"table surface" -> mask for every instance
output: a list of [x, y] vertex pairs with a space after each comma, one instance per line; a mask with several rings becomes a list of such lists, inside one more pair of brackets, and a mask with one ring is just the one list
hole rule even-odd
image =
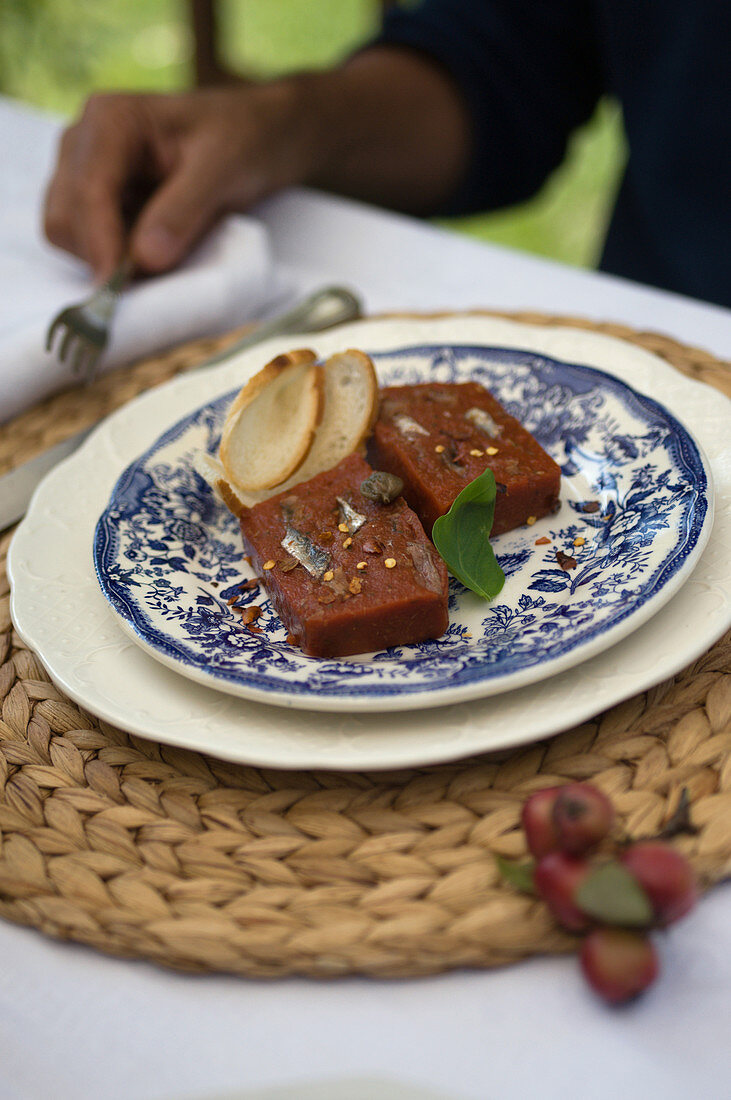
[[[53, 942], [37, 932], [0, 922], [0, 1098], [175, 1098], [272, 1100], [503, 1100], [536, 1095], [549, 1100], [570, 1090], [585, 1097], [715, 1097], [728, 1096], [731, 1060], [728, 1028], [731, 982], [731, 884], [716, 888], [685, 921], [669, 930], [661, 943], [662, 977], [643, 999], [618, 1012], [608, 1011], [587, 993], [574, 959], [533, 959], [500, 971], [455, 973], [410, 981], [340, 979], [332, 983], [295, 979], [266, 983], [219, 976], [187, 976], [158, 969], [144, 962], [113, 960], [79, 945]], [[299, 290], [342, 281], [362, 293], [368, 311], [479, 308], [534, 310], [618, 322], [660, 332], [727, 358], [731, 352], [731, 311], [479, 242], [361, 205], [298, 188], [267, 201], [256, 210], [270, 231], [277, 264]], [[14, 119], [28, 117], [28, 133], [38, 134], [38, 115], [17, 105]], [[41, 196], [43, 178], [25, 179]]]

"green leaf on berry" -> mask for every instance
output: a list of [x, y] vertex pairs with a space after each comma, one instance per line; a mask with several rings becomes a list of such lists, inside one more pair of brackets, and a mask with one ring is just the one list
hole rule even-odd
[[533, 875], [535, 866], [533, 861], [523, 862], [512, 861], [496, 855], [496, 861], [500, 873], [504, 879], [523, 893], [535, 894]]
[[590, 872], [577, 889], [574, 898], [575, 903], [584, 913], [606, 924], [635, 927], [647, 927], [653, 923], [653, 910], [647, 895], [632, 874], [619, 863], [613, 861], [602, 864]]

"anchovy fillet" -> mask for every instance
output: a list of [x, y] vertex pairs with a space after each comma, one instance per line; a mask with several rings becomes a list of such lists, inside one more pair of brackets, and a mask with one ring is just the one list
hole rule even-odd
[[422, 435], [429, 435], [428, 431], [410, 416], [403, 414], [399, 414], [393, 418], [393, 422], [397, 429], [400, 433], [407, 436]]
[[476, 428], [492, 439], [497, 438], [501, 432], [501, 427], [488, 412], [477, 407], [472, 407], [464, 414], [466, 419], [470, 421]]
[[337, 502], [342, 523], [346, 525], [349, 534], [352, 535], [358, 531], [367, 521], [367, 517], [361, 514], [354, 509], [348, 501], [340, 497], [336, 497]]
[[428, 547], [420, 543], [408, 542], [407, 549], [412, 559], [416, 572], [420, 577], [425, 587], [430, 590], [439, 593], [442, 589], [442, 581]]
[[306, 569], [315, 579], [320, 579], [330, 566], [330, 557], [323, 549], [318, 546], [306, 535], [292, 527], [288, 525], [285, 536], [280, 545]]

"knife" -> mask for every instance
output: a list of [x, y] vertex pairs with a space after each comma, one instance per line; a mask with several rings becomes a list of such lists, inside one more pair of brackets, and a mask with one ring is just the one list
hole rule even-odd
[[[284, 313], [262, 322], [234, 343], [190, 369], [197, 370], [221, 363], [237, 352], [277, 335], [317, 332], [363, 316], [362, 303], [349, 288], [327, 287], [315, 292]], [[0, 532], [14, 523], [24, 515], [34, 490], [46, 474], [62, 460], [75, 451], [98, 425], [94, 424], [79, 431], [18, 466], [0, 478]]]

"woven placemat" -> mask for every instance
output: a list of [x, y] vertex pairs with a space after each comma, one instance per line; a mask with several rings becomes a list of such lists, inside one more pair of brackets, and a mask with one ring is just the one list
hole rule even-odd
[[[226, 971], [252, 976], [369, 974], [375, 976], [416, 976], [464, 966], [489, 967], [536, 953], [573, 951], [576, 940], [558, 930], [543, 905], [500, 882], [494, 856], [520, 857], [525, 847], [517, 820], [524, 797], [541, 786], [588, 778], [611, 795], [625, 831], [632, 836], [654, 834], [671, 818], [685, 789], [695, 830], [673, 840], [694, 863], [705, 889], [731, 873], [731, 633], [679, 675], [550, 740], [517, 751], [483, 755], [451, 764], [384, 773], [288, 772], [234, 765], [128, 735], [82, 711], [51, 684], [40, 663], [12, 631], [5, 563], [10, 532], [0, 542], [0, 916], [110, 952], [187, 970]], [[224, 340], [201, 341], [105, 377], [86, 390], [57, 395], [0, 430], [0, 472], [223, 347]], [[501, 315], [538, 324], [568, 323], [622, 337], [653, 351], [686, 373], [731, 393], [731, 371], [713, 356], [652, 333], [639, 333], [622, 326], [532, 314]]]

